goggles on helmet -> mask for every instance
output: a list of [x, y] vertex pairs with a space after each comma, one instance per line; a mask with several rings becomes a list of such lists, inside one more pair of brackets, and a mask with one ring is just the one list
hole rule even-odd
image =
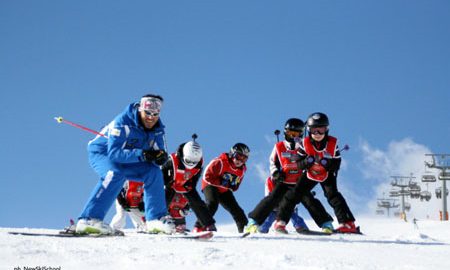
[[321, 135], [325, 134], [328, 129], [329, 128], [325, 126], [322, 126], [318, 127], [311, 127], [309, 130], [310, 133], [316, 135]]
[[248, 159], [248, 155], [247, 157], [246, 155], [236, 152], [231, 156], [237, 160], [245, 163]]
[[301, 132], [299, 131], [290, 130], [286, 130], [285, 133], [287, 135], [291, 138], [301, 137], [299, 136], [301, 136]]
[[191, 160], [187, 158], [183, 158], [184, 163], [188, 166], [191, 167], [195, 166], [198, 162], [198, 161]]

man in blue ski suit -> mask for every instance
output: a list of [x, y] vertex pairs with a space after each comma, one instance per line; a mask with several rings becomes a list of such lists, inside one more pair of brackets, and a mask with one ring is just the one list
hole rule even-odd
[[76, 233], [109, 234], [115, 233], [109, 225], [103, 222], [105, 216], [115, 200], [127, 179], [144, 182], [144, 194], [145, 214], [147, 231], [151, 233], [172, 233], [174, 229], [174, 224], [167, 211], [165, 200], [163, 176], [160, 167], [167, 159], [164, 131], [164, 126], [159, 117], [163, 99], [160, 95], [144, 95], [139, 102], [131, 104], [100, 132], [103, 136], [99, 135], [89, 142], [88, 147], [90, 165], [100, 177], [100, 180], [92, 192], [79, 218], [76, 228]]

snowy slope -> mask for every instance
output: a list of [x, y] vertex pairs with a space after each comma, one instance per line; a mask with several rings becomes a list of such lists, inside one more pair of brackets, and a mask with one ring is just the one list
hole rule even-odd
[[0, 228], [0, 269], [31, 269], [42, 270], [51, 267], [58, 269], [171, 269], [326, 269], [391, 269], [450, 269], [450, 222], [418, 221], [417, 226], [395, 219], [385, 219], [365, 218], [357, 221], [366, 235], [300, 236], [293, 234], [289, 236], [263, 235], [256, 235], [243, 239], [232, 238], [235, 229], [234, 225], [220, 226], [216, 238], [207, 242], [193, 240], [171, 239], [138, 234], [131, 230], [126, 230], [127, 236], [114, 238], [58, 238], [19, 236], [9, 235], [7, 231], [56, 232], [57, 230], [20, 228]]

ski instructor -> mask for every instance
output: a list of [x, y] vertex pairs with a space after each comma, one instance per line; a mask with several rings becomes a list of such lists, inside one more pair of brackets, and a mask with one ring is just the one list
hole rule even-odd
[[140, 102], [132, 103], [121, 113], [100, 132], [104, 136], [98, 135], [88, 143], [89, 161], [90, 165], [101, 178], [93, 190], [76, 224], [76, 232], [82, 234], [114, 234], [115, 232], [109, 225], [103, 222], [105, 216], [115, 200], [127, 179], [144, 182], [144, 196], [146, 227], [148, 233], [162, 233], [171, 234], [174, 230], [174, 223], [167, 211], [165, 199], [163, 175], [159, 166], [165, 163], [168, 158], [164, 135], [164, 126], [160, 119], [160, 115], [163, 99], [160, 95], [149, 94], [142, 97]]

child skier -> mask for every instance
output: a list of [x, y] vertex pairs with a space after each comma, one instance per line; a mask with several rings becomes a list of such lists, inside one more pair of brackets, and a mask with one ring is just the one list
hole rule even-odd
[[120, 230], [124, 228], [126, 223], [126, 214], [128, 214], [135, 228], [139, 231], [145, 231], [145, 224], [144, 209], [143, 194], [144, 190], [143, 187], [144, 183], [135, 181], [128, 180], [125, 183], [123, 188], [119, 194], [116, 200], [116, 213], [112, 219], [110, 226], [116, 230]]
[[[201, 198], [196, 189], [196, 185], [200, 177], [203, 166], [202, 148], [195, 140], [197, 136], [193, 134], [193, 141], [181, 144], [178, 148], [176, 152], [171, 154], [169, 160], [162, 167], [166, 191], [166, 199], [168, 207], [172, 217], [175, 218], [177, 232], [185, 231], [186, 227], [184, 216], [188, 213], [188, 209], [191, 208], [198, 219], [198, 223], [207, 230], [216, 231], [215, 222], [205, 203]], [[189, 208], [186, 208], [188, 202]]]
[[333, 209], [340, 225], [335, 231], [345, 233], [357, 233], [358, 229], [354, 223], [355, 219], [348, 206], [344, 198], [337, 188], [337, 176], [341, 161], [340, 153], [336, 138], [329, 135], [329, 121], [327, 115], [323, 113], [318, 112], [310, 115], [307, 121], [308, 136], [301, 141], [299, 152], [301, 158], [298, 163], [299, 167], [307, 170], [293, 190], [287, 192], [281, 201], [275, 229], [280, 232], [287, 233], [285, 227], [297, 203], [302, 202], [312, 215], [313, 219], [326, 232], [333, 233], [332, 219], [327, 213], [323, 207], [310, 200], [309, 193], [319, 182], [329, 203]]
[[[300, 145], [298, 142], [303, 135], [305, 123], [301, 119], [295, 118], [290, 118], [285, 122], [284, 129], [284, 140], [275, 144], [270, 157], [270, 166], [271, 180], [274, 184], [274, 189], [267, 196], [263, 198], [249, 214], [249, 224], [246, 229], [247, 232], [253, 233], [258, 231], [258, 227], [272, 214], [274, 209], [278, 206], [283, 197], [289, 190], [293, 189], [299, 179], [302, 175], [302, 169], [299, 169], [297, 164], [298, 158], [298, 152]], [[316, 205], [321, 203], [312, 196], [310, 196], [311, 200], [315, 200]]]
[[[236, 143], [231, 149], [229, 153], [223, 153], [218, 157], [211, 161], [206, 168], [202, 181], [202, 189], [205, 196], [206, 204], [210, 213], [214, 215], [218, 209], [218, 205], [221, 204], [232, 216], [237, 226], [239, 232], [242, 233], [248, 221], [248, 220], [243, 210], [239, 205], [234, 196], [233, 192], [237, 191], [243, 180], [244, 175], [246, 171], [246, 166], [245, 164], [248, 159], [250, 152], [250, 150], [248, 146], [242, 143]], [[197, 220], [194, 230], [198, 232], [205, 230], [204, 226]]]

